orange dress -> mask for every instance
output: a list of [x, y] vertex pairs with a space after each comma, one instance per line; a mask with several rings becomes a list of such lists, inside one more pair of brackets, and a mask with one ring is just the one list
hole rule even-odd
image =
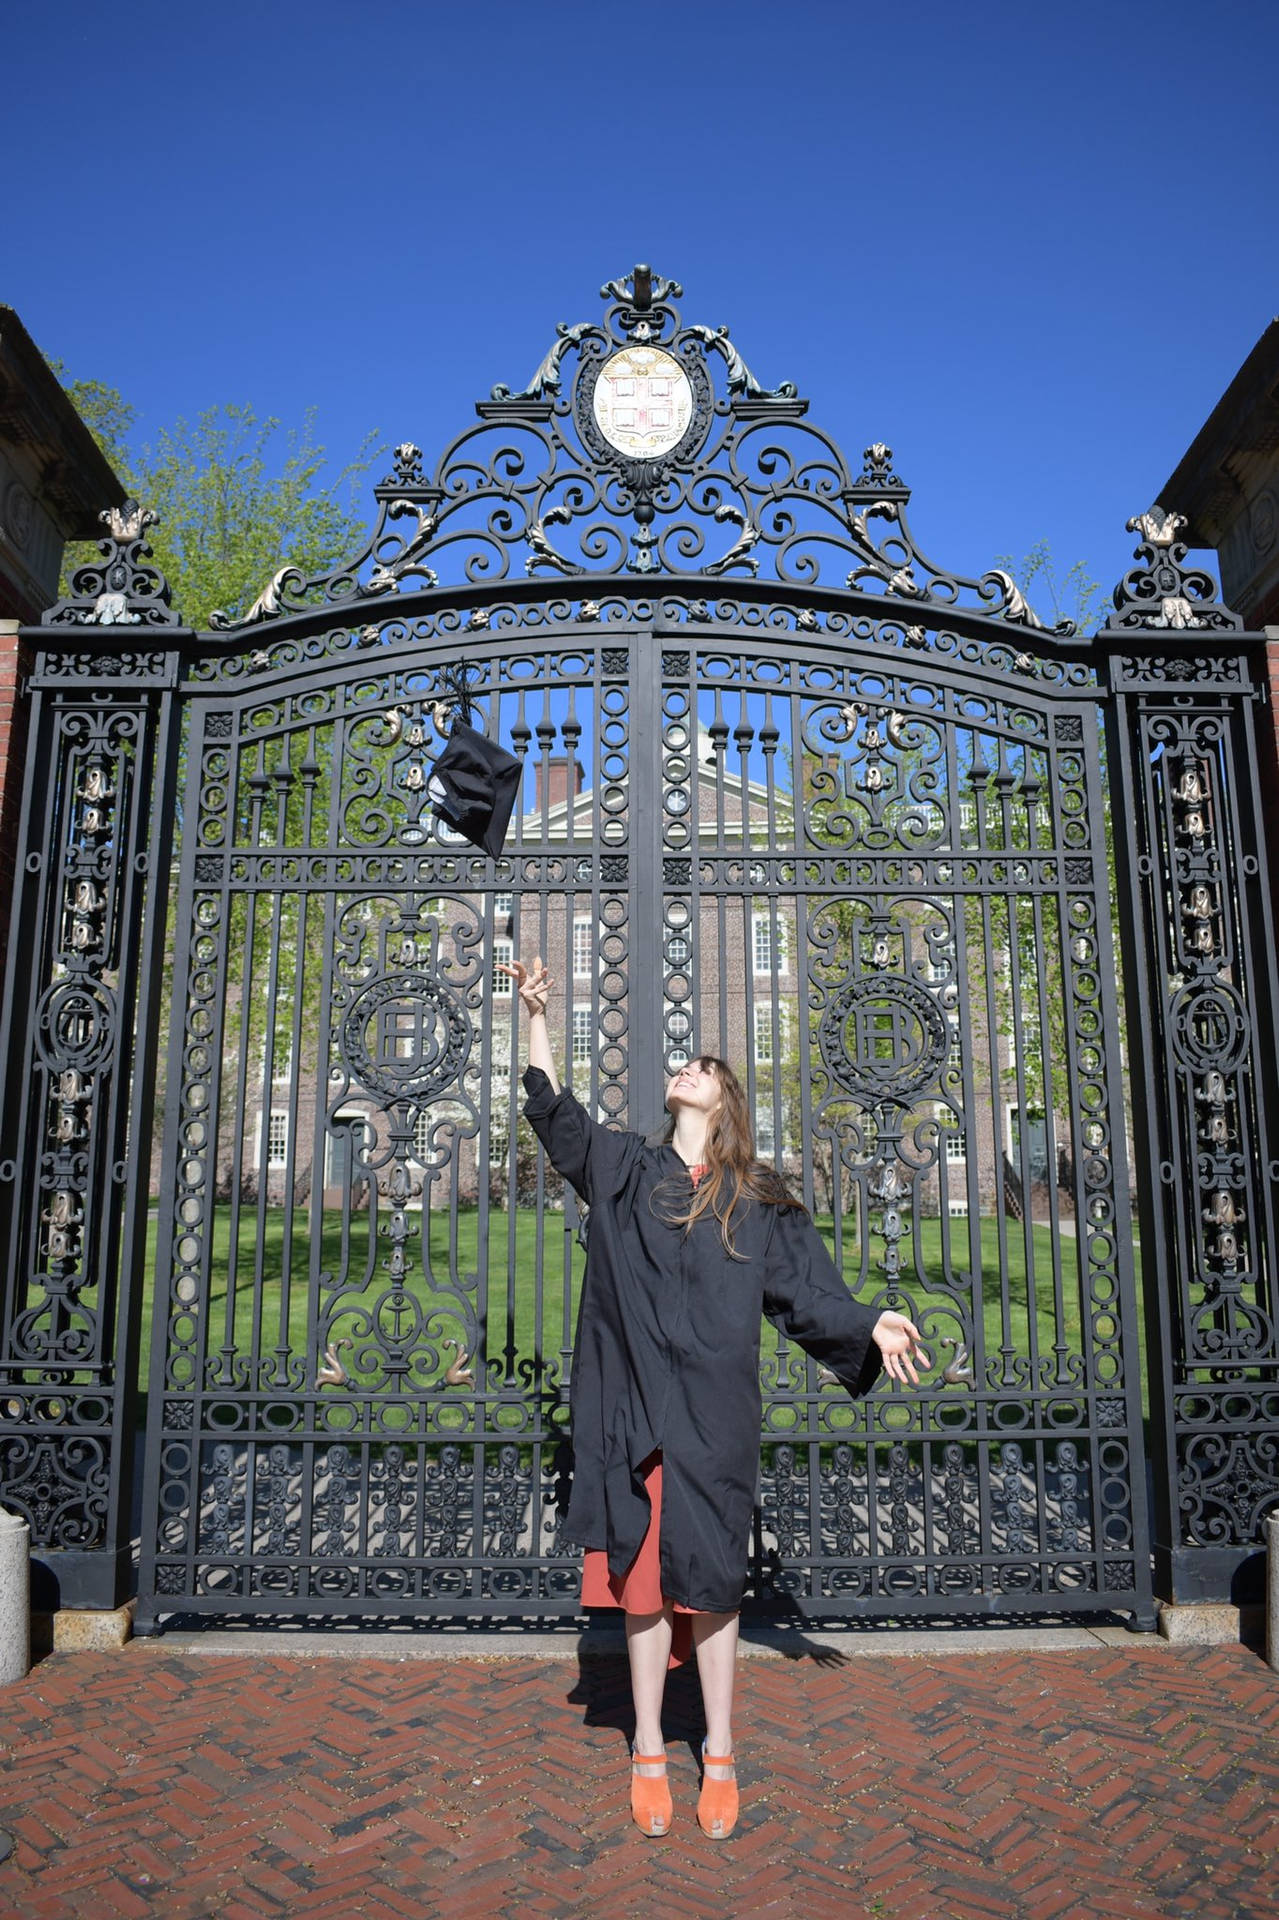
[[[660, 1519], [662, 1499], [662, 1454], [659, 1448], [644, 1459], [639, 1468], [650, 1503], [651, 1517], [643, 1539], [633, 1561], [621, 1577], [610, 1573], [605, 1550], [589, 1549], [584, 1550], [581, 1597], [583, 1607], [619, 1608], [629, 1614], [658, 1614], [670, 1604], [675, 1619], [669, 1666], [674, 1668], [688, 1659], [692, 1650], [692, 1617], [700, 1611], [671, 1600], [662, 1592], [660, 1573]], [[704, 1165], [688, 1169], [695, 1187], [705, 1170]]]

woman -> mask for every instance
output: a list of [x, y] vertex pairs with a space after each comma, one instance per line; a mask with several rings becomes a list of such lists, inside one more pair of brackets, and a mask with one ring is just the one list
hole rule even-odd
[[708, 1836], [725, 1838], [738, 1816], [731, 1723], [739, 1608], [745, 1584], [760, 1442], [759, 1332], [763, 1312], [855, 1394], [866, 1393], [881, 1369], [918, 1385], [919, 1332], [902, 1314], [869, 1310], [853, 1300], [808, 1215], [775, 1171], [755, 1159], [746, 1102], [737, 1079], [723, 1062], [706, 1056], [681, 1069], [668, 1084], [668, 1140], [659, 1146], [595, 1123], [555, 1074], [545, 1016], [552, 981], [540, 957], [508, 969], [530, 1020], [525, 1113], [555, 1166], [592, 1209], [570, 1391], [575, 1470], [565, 1533], [584, 1547], [583, 1604], [623, 1607], [636, 1720], [631, 1789], [632, 1815], [646, 1834], [665, 1834], [672, 1814], [660, 1720], [666, 1670], [687, 1636], [695, 1649], [707, 1722], [698, 1821]]

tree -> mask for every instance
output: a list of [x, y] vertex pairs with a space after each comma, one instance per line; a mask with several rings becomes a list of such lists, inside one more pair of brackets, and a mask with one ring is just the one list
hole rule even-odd
[[[275, 418], [259, 419], [251, 405], [225, 404], [207, 409], [192, 423], [182, 419], [160, 431], [154, 443], [138, 447], [133, 439], [137, 412], [116, 390], [97, 381], [71, 381], [65, 389], [129, 492], [158, 514], [149, 536], [156, 562], [171, 585], [174, 605], [188, 624], [204, 628], [214, 608], [241, 617], [280, 567], [293, 564], [306, 573], [322, 573], [358, 548], [364, 523], [355, 510], [358, 488], [381, 451], [377, 434], [369, 434], [356, 456], [327, 486], [322, 480], [326, 451], [314, 441], [314, 413], [308, 412], [300, 428], [284, 429]], [[84, 544], [67, 549], [63, 592], [75, 568], [96, 555], [93, 547]]]

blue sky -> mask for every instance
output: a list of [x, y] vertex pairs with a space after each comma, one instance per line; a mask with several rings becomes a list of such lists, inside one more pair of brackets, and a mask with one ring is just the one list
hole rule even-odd
[[436, 453], [496, 381], [523, 386], [560, 321], [595, 317], [599, 284], [643, 259], [685, 284], [684, 320], [724, 324], [765, 385], [793, 378], [851, 459], [880, 437], [893, 445], [920, 545], [940, 564], [972, 573], [1047, 536], [1063, 566], [1081, 558], [1108, 587], [1129, 564], [1128, 516], [1145, 508], [1275, 311], [1279, 9], [1272, 0], [1139, 4], [857, 6], [834, 0], [679, 9], [480, 0], [456, 8], [228, 0], [217, 8], [66, 0], [54, 9], [10, 8], [3, 30], [6, 147], [30, 166], [6, 202], [0, 296], [72, 374], [113, 383], [139, 410], [143, 434], [219, 401], [246, 401], [293, 424], [313, 405], [320, 438], [339, 465], [372, 429]]

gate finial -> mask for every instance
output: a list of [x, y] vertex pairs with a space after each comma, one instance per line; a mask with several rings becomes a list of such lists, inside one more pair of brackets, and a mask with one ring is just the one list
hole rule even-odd
[[607, 300], [611, 299], [625, 305], [638, 316], [650, 313], [655, 305], [672, 299], [683, 299], [684, 290], [681, 284], [657, 274], [646, 264], [637, 264], [628, 276], [620, 276], [605, 283], [600, 289], [600, 298]]
[[1207, 571], [1186, 566], [1187, 547], [1180, 535], [1186, 524], [1184, 517], [1157, 504], [1146, 512], [1127, 521], [1127, 529], [1142, 536], [1134, 555], [1141, 564], [1126, 574], [1113, 593], [1114, 613], [1107, 619], [1106, 629], [1163, 629], [1177, 631], [1239, 631], [1245, 622], [1221, 601], [1216, 583]]
[[78, 625], [180, 625], [180, 615], [171, 608], [171, 588], [160, 569], [144, 564], [153, 552], [145, 537], [158, 516], [131, 496], [118, 506], [106, 509], [98, 517], [106, 531], [98, 543], [102, 561], [75, 569], [69, 595], [46, 610], [42, 617], [43, 626]]

